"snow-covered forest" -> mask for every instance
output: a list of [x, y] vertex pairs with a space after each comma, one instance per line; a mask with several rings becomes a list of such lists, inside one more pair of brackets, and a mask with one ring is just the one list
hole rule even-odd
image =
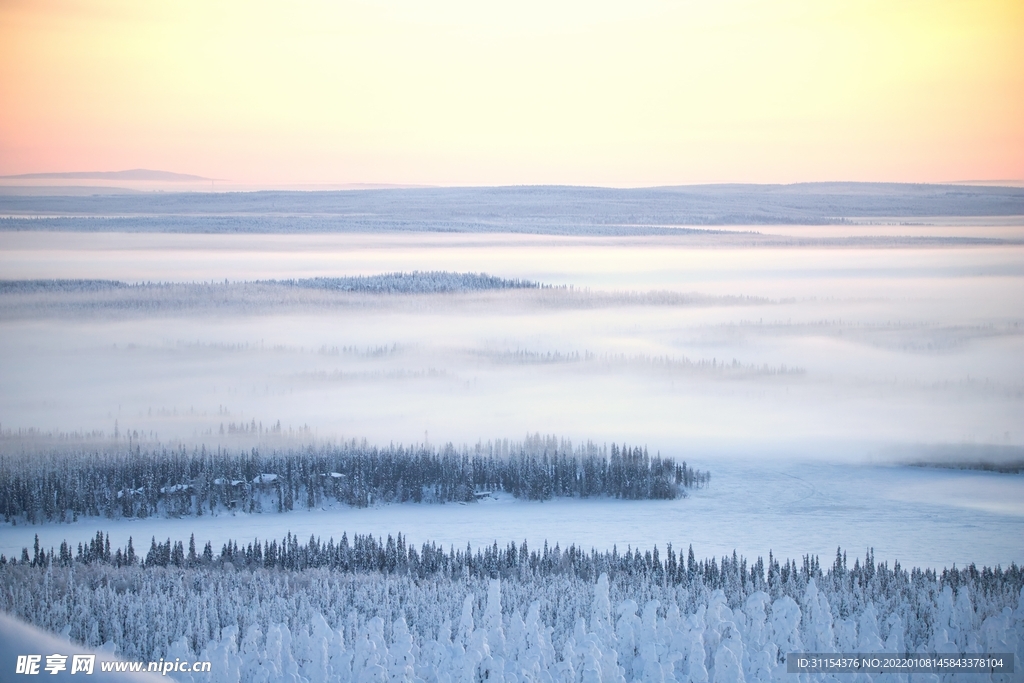
[[[500, 289], [519, 289], [540, 288], [540, 284], [526, 280], [501, 278], [481, 273], [457, 273], [445, 271], [414, 272], [387, 273], [370, 276], [301, 278], [282, 280], [262, 280], [247, 284], [269, 287], [312, 289], [331, 291], [389, 294], [402, 293], [432, 293]], [[32, 294], [51, 292], [64, 294], [128, 289], [137, 292], [153, 290], [182, 290], [190, 287], [165, 283], [128, 283], [117, 280], [71, 279], [38, 280], [0, 280], [0, 294]], [[217, 294], [225, 289], [217, 283], [191, 283], [196, 296]]]
[[440, 271], [422, 273], [418, 271], [410, 273], [397, 272], [373, 276], [349, 277], [322, 277], [280, 281], [271, 281], [270, 284], [280, 284], [311, 289], [360, 292], [385, 293], [431, 293], [474, 290], [535, 288], [541, 286], [536, 283], [518, 279], [505, 279], [480, 273], [455, 273]]
[[[353, 310], [406, 310], [426, 307], [437, 308], [440, 301], [428, 295], [507, 294], [515, 298], [503, 300], [503, 305], [571, 310], [635, 306], [705, 307], [710, 306], [752, 306], [778, 304], [768, 298], [747, 296], [713, 296], [692, 292], [685, 293], [662, 290], [608, 292], [546, 284], [518, 278], [502, 278], [482, 273], [439, 271], [424, 272], [414, 271], [365, 276], [246, 281], [168, 282], [143, 282], [129, 283], [117, 280], [82, 279], [0, 280], [0, 314], [11, 319], [59, 316], [172, 316], [184, 313], [265, 314], [272, 311], [295, 312]], [[407, 297], [392, 295], [420, 295]]]
[[0, 508], [6, 521], [71, 521], [83, 516], [130, 517], [200, 515], [233, 510], [248, 512], [281, 512], [299, 507], [314, 508], [332, 500], [359, 507], [381, 503], [471, 501], [496, 490], [534, 501], [556, 497], [646, 499], [670, 499], [685, 495], [686, 489], [707, 485], [711, 475], [659, 455], [650, 456], [646, 448], [588, 443], [574, 448], [570, 441], [536, 435], [518, 443], [506, 441], [481, 443], [471, 449], [390, 446], [382, 449], [354, 441], [335, 446], [311, 447], [305, 450], [230, 452], [159, 448], [143, 450], [141, 445], [113, 451], [60, 449], [44, 454], [29, 451], [18, 454], [0, 454]]
[[[1024, 574], [1019, 567], [922, 570], [875, 562], [872, 552], [850, 563], [840, 550], [829, 567], [812, 556], [797, 562], [733, 557], [696, 561], [691, 547], [686, 557], [671, 548], [602, 553], [575, 548], [509, 546], [446, 551], [426, 543], [418, 550], [390, 537], [385, 542], [371, 537], [302, 543], [290, 536], [257, 555], [259, 543], [225, 544], [220, 553], [153, 542], [146, 558], [129, 557], [127, 548], [111, 554], [102, 533], [74, 559], [66, 547], [57, 554], [25, 550], [21, 561], [0, 561], [0, 609], [88, 646], [104, 645], [129, 659], [197, 659], [214, 662], [208, 681], [437, 681], [720, 682], [788, 680], [784, 658], [789, 652], [1008, 653], [1024, 656]], [[799, 680], [832, 681], [831, 677], [811, 674]], [[1020, 680], [1016, 678], [971, 676], [971, 680]], [[913, 680], [938, 681], [935, 676], [914, 674]]]

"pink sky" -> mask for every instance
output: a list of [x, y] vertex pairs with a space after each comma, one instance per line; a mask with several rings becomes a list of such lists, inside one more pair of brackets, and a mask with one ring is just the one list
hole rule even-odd
[[449, 185], [552, 183], [633, 186], [712, 182], [787, 182], [824, 180], [937, 181], [1024, 179], [1024, 5], [1014, 1], [855, 2], [667, 2], [476, 2], [445, 0], [437, 3], [306, 0], [298, 3], [184, 0], [169, 4], [111, 0], [7, 0], [0, 9], [0, 174], [153, 168], [218, 178], [237, 184], [382, 183]]

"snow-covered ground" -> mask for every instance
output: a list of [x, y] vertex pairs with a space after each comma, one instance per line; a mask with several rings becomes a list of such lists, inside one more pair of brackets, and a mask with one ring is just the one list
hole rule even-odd
[[506, 495], [474, 504], [401, 504], [360, 509], [345, 507], [252, 515], [225, 514], [195, 518], [127, 520], [82, 519], [72, 524], [0, 526], [0, 551], [9, 557], [19, 555], [22, 547], [31, 548], [37, 533], [44, 548], [58, 547], [62, 540], [87, 543], [100, 528], [110, 534], [111, 544], [123, 548], [131, 535], [137, 552], [145, 553], [151, 538], [186, 540], [194, 533], [198, 547], [211, 540], [217, 552], [226, 540], [280, 539], [289, 531], [300, 538], [340, 539], [342, 533], [405, 534], [411, 543], [431, 541], [460, 548], [526, 540], [536, 549], [544, 542], [598, 549], [663, 547], [669, 542], [683, 551], [691, 543], [698, 558], [728, 556], [734, 549], [749, 558], [774, 556], [795, 559], [810, 552], [830, 563], [839, 545], [854, 558], [873, 546], [877, 561], [899, 561], [902, 565], [938, 568], [974, 563], [992, 566], [1024, 563], [1024, 475], [838, 463], [722, 459], [695, 463], [712, 472], [711, 486], [676, 501], [562, 500], [540, 502], [519, 501]]

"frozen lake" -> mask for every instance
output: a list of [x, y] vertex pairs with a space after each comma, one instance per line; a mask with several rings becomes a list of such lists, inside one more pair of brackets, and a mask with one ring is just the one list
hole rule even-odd
[[527, 503], [508, 496], [476, 504], [407, 504], [358, 509], [352, 508], [176, 519], [110, 520], [95, 517], [72, 524], [0, 526], [0, 551], [10, 557], [31, 546], [37, 533], [44, 547], [58, 547], [61, 541], [88, 542], [99, 528], [109, 532], [112, 543], [123, 547], [132, 535], [137, 552], [146, 553], [151, 538], [185, 540], [194, 533], [199, 547], [209, 539], [217, 552], [224, 541], [281, 538], [289, 531], [304, 541], [311, 535], [339, 539], [343, 533], [404, 534], [416, 545], [429, 540], [460, 548], [526, 540], [535, 549], [545, 542], [599, 549], [664, 546], [669, 542], [683, 551], [691, 543], [698, 558], [731, 554], [734, 549], [751, 559], [773, 552], [778, 557], [799, 559], [804, 553], [817, 554], [830, 565], [838, 545], [848, 552], [850, 564], [872, 546], [877, 560], [933, 568], [974, 563], [992, 566], [1024, 563], [1024, 476], [921, 468], [846, 464], [727, 460], [697, 463], [712, 470], [711, 486], [676, 501], [560, 500]]

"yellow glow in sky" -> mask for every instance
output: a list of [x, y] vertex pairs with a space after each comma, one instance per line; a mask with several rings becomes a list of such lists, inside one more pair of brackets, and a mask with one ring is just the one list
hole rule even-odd
[[1024, 178], [1024, 3], [1017, 1], [886, 0], [746, 1], [632, 0], [628, 2], [348, 0], [139, 2], [135, 0], [0, 0], [0, 174], [154, 168], [250, 183], [402, 183], [460, 185], [559, 183], [631, 186], [713, 182], [784, 182], [826, 180], [935, 181]]

